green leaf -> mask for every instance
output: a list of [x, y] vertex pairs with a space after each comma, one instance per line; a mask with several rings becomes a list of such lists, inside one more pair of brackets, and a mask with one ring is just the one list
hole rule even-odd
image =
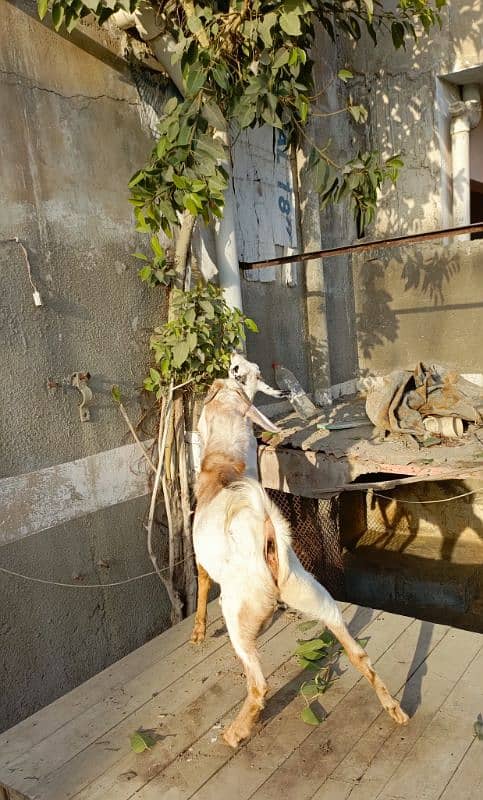
[[373, 17], [374, 9], [374, 5], [373, 0], [363, 0], [366, 7], [367, 15], [369, 22], [371, 22]]
[[274, 60], [272, 64], [272, 70], [276, 71], [286, 64], [288, 63], [289, 57], [289, 52], [287, 48], [283, 47], [277, 50]]
[[218, 64], [213, 68], [212, 73], [213, 77], [215, 81], [222, 89], [227, 90], [229, 85], [229, 77], [228, 72], [224, 66]]
[[303, 632], [304, 632], [312, 628], [320, 622], [317, 620], [308, 620], [298, 625], [298, 629]]
[[299, 655], [309, 658], [311, 654], [318, 654], [317, 657], [321, 658], [322, 652], [328, 647], [329, 643], [322, 638], [313, 638], [315, 639], [306, 640], [300, 643], [295, 652]]
[[280, 16], [280, 26], [288, 35], [293, 36], [299, 36], [302, 32], [299, 15], [294, 12], [289, 13], [282, 13]]
[[214, 310], [214, 308], [211, 302], [206, 300], [201, 300], [200, 302], [200, 306], [208, 319], [213, 319], [215, 315]]
[[146, 750], [154, 746], [155, 742], [152, 736], [145, 732], [141, 731], [136, 731], [135, 733], [131, 734], [130, 739], [131, 748], [134, 752], [138, 754], [142, 753]]
[[120, 403], [121, 401], [121, 394], [119, 386], [115, 385], [113, 385], [111, 389], [111, 392], [113, 399], [116, 403]]
[[199, 64], [196, 68], [192, 68], [189, 72], [186, 81], [186, 89], [188, 95], [196, 95], [199, 91], [204, 85], [207, 76], [205, 71], [199, 68]]
[[312, 699], [320, 694], [320, 687], [313, 681], [305, 683], [301, 685], [300, 692], [304, 698]]
[[143, 170], [139, 170], [131, 179], [128, 184], [128, 188], [132, 188], [136, 185], [145, 177], [145, 173]]
[[203, 27], [200, 19], [193, 15], [188, 17], [187, 24], [191, 32], [195, 34], [202, 30]]
[[191, 326], [194, 324], [196, 316], [195, 309], [191, 308], [186, 311], [184, 315], [186, 323]]
[[39, 17], [42, 21], [45, 16], [48, 10], [49, 2], [49, 0], [37, 0], [37, 8]]
[[250, 318], [246, 317], [244, 321], [246, 328], [252, 332], [257, 333], [259, 332], [259, 329], [255, 321]]
[[353, 78], [353, 74], [350, 70], [346, 69], [340, 69], [338, 73], [338, 78], [342, 80], [343, 82], [347, 82], [348, 80]]
[[273, 12], [265, 14], [262, 20], [259, 24], [259, 28], [258, 29], [263, 42], [266, 47], [269, 48], [272, 46], [273, 41], [271, 32], [277, 20], [277, 15]]
[[164, 115], [168, 116], [169, 115], [176, 109], [178, 105], [178, 101], [176, 97], [172, 97], [165, 103], [163, 111]]
[[479, 714], [478, 718], [475, 722], [473, 727], [475, 734], [479, 740], [483, 741], [483, 719], [481, 714]]
[[54, 27], [56, 31], [60, 28], [64, 19], [64, 7], [57, 1], [54, 5], [52, 9], [52, 20]]
[[134, 258], [136, 258], [143, 261], [148, 261], [148, 259], [146, 255], [142, 253], [137, 253], [137, 252], [132, 254]]
[[306, 707], [301, 713], [301, 717], [303, 721], [307, 724], [314, 726], [318, 726], [322, 721], [316, 715], [314, 711], [310, 707]]
[[150, 377], [152, 381], [154, 384], [159, 383], [160, 379], [160, 374], [156, 369], [152, 368], [151, 367], [149, 371], [150, 373]]
[[198, 341], [197, 340], [197, 335], [195, 332], [191, 332], [187, 334], [187, 341], [190, 353], [194, 351], [197, 346]]
[[156, 256], [160, 258], [164, 258], [165, 253], [164, 252], [163, 248], [162, 248], [156, 235], [151, 236], [150, 244], [151, 242], [151, 247]]
[[179, 369], [183, 365], [187, 358], [189, 354], [189, 345], [186, 340], [178, 342], [173, 346], [172, 351], [172, 355], [173, 365], [175, 369]]
[[398, 49], [404, 45], [405, 30], [404, 29], [403, 24], [397, 21], [394, 21], [391, 26], [391, 34], [393, 43], [395, 48]]

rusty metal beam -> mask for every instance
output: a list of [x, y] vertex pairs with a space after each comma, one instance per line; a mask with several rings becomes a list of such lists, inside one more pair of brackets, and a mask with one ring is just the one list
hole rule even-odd
[[239, 262], [239, 266], [242, 271], [265, 268], [292, 263], [304, 262], [316, 259], [332, 257], [355, 252], [361, 252], [383, 248], [392, 248], [407, 244], [423, 242], [429, 240], [453, 237], [459, 235], [483, 232], [483, 221], [469, 225], [409, 235], [350, 245], [305, 253], [285, 256], [267, 260], [252, 262]]

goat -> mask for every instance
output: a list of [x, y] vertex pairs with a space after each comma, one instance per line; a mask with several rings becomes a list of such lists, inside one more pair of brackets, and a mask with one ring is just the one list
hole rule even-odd
[[[255, 396], [259, 392], [272, 397], [281, 399], [289, 396], [289, 392], [283, 391], [270, 387], [262, 378], [259, 366], [255, 362], [250, 362], [241, 354], [234, 352], [231, 357], [228, 376], [240, 385], [251, 404]], [[198, 586], [197, 607], [194, 626], [191, 638], [192, 643], [197, 644], [202, 642], [205, 638], [206, 626], [207, 603], [211, 582], [210, 577], [198, 561], [197, 565], [198, 575]], [[235, 427], [241, 426], [243, 441], [242, 446], [244, 467], [238, 477], [247, 476], [258, 480], [257, 442], [253, 432], [252, 424], [249, 419], [239, 420], [237, 413]], [[205, 416], [203, 410], [199, 423], [199, 432], [202, 439], [206, 429]], [[263, 427], [267, 430], [271, 430], [271, 424], [267, 418], [263, 416]], [[257, 423], [261, 424], [260, 411]]]
[[[302, 567], [291, 546], [289, 525], [257, 481], [244, 475], [246, 454], [251, 434], [251, 421], [270, 431], [278, 432], [277, 427], [255, 408], [236, 380], [215, 380], [206, 398], [198, 429], [204, 447], [201, 469], [196, 489], [197, 503], [193, 529], [193, 540], [199, 572], [199, 609], [205, 605], [211, 578], [220, 585], [222, 610], [233, 647], [242, 662], [247, 680], [247, 697], [238, 715], [224, 732], [223, 738], [233, 749], [249, 735], [263, 708], [267, 687], [256, 648], [256, 637], [270, 621], [278, 601], [322, 621], [341, 643], [351, 662], [372, 685], [383, 707], [397, 723], [404, 724], [409, 719], [373, 668], [366, 652], [348, 631], [336, 602], [325, 589]], [[204, 636], [204, 621], [197, 615], [192, 639], [199, 642]]]

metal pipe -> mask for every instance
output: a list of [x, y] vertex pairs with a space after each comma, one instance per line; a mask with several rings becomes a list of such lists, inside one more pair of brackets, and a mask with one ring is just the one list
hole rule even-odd
[[476, 233], [483, 232], [483, 221], [469, 225], [416, 234], [361, 243], [305, 253], [290, 255], [263, 261], [249, 262], [240, 262], [239, 266], [242, 271], [271, 267], [295, 262], [300, 263], [322, 258], [327, 258], [353, 252], [361, 252], [381, 248], [391, 248], [406, 244], [417, 243], [428, 240], [457, 236], [463, 233]]

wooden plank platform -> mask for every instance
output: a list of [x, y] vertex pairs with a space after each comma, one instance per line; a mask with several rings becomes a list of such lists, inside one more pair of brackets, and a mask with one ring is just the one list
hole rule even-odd
[[[278, 614], [271, 627], [260, 636], [260, 648], [270, 690], [267, 706], [252, 739], [233, 752], [221, 741], [221, 729], [232, 717], [245, 694], [245, 681], [228, 640], [216, 601], [210, 607], [207, 639], [201, 647], [189, 644], [192, 619], [185, 620], [25, 721], [0, 736], [0, 797], [4, 800], [194, 800], [279, 800], [280, 796], [302, 800], [444, 800], [468, 800], [483, 796], [483, 743], [474, 736], [473, 723], [483, 710], [483, 635], [347, 604], [341, 607], [354, 635], [368, 637], [367, 648], [379, 671], [412, 719], [404, 729], [394, 724], [382, 710], [373, 691], [341, 654], [338, 678], [323, 697], [321, 710], [326, 719], [316, 728], [306, 725], [299, 716], [304, 703], [297, 691], [308, 673], [302, 673], [293, 655], [297, 638], [312, 638], [319, 628], [303, 633], [300, 629], [301, 618], [288, 612]], [[138, 729], [152, 730], [158, 739], [151, 751], [138, 755], [131, 751], [129, 736]]]

